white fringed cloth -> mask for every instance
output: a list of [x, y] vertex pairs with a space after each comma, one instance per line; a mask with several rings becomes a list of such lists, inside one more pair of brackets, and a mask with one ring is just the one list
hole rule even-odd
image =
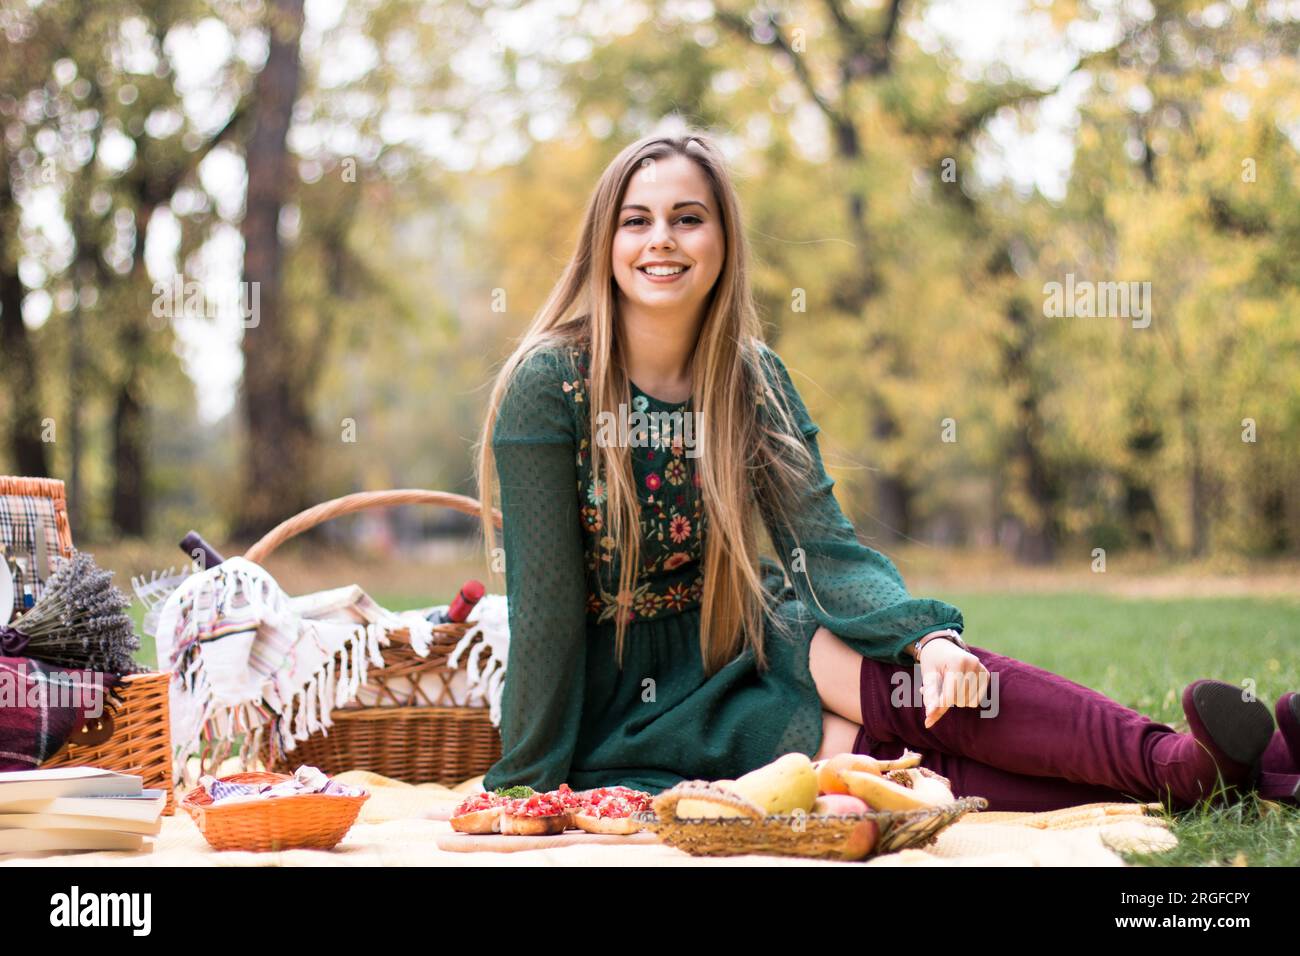
[[[468, 631], [448, 656], [447, 666], [455, 669], [444, 703], [451, 705], [488, 706], [491, 723], [499, 729], [501, 718], [501, 698], [508, 659], [509, 643], [508, 603], [506, 595], [486, 594], [472, 607], [466, 619], [476, 625]], [[483, 638], [480, 643], [470, 646], [479, 633]]]
[[[405, 629], [418, 656], [427, 656], [433, 635], [432, 627], [420, 612], [393, 613], [380, 609], [375, 619], [363, 624], [345, 614], [322, 618], [303, 617], [264, 567], [234, 556], [219, 565], [188, 576], [161, 606], [155, 635], [160, 668], [171, 670], [170, 707], [174, 765], [177, 782], [186, 774], [190, 756], [197, 756], [200, 774], [229, 755], [239, 734], [245, 737], [239, 753], [245, 767], [268, 739], [274, 757], [288, 754], [312, 734], [332, 727], [331, 710], [356, 702], [366, 682], [368, 668], [384, 666], [380, 650], [391, 643], [387, 632]], [[490, 635], [493, 656], [477, 653], [462, 662], [471, 696], [488, 700], [494, 723], [499, 723], [499, 701], [507, 635]], [[451, 656], [452, 665], [465, 658], [464, 649], [477, 631], [470, 631]]]

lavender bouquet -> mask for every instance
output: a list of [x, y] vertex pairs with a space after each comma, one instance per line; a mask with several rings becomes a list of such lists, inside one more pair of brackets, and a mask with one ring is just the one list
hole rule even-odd
[[21, 617], [0, 629], [0, 654], [7, 656], [25, 656], [65, 668], [86, 669], [119, 675], [136, 673], [144, 669], [133, 659], [141, 644], [130, 618], [125, 612], [131, 601], [111, 583], [112, 573], [97, 567], [91, 555], [74, 550], [72, 557], [51, 576], [39, 601]]

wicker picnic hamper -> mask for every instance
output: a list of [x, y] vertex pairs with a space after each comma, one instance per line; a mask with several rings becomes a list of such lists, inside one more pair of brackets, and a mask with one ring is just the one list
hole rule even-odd
[[[410, 783], [456, 784], [485, 772], [501, 756], [500, 738], [486, 707], [440, 705], [419, 687], [418, 678], [431, 676], [446, 688], [454, 671], [447, 667], [448, 654], [476, 625], [472, 622], [436, 624], [434, 642], [427, 657], [419, 657], [399, 632], [389, 632], [393, 643], [382, 651], [386, 666], [369, 672], [367, 680], [378, 689], [387, 706], [337, 708], [331, 712], [332, 728], [313, 734], [280, 760], [273, 760], [266, 745], [261, 755], [269, 769], [290, 772], [299, 765], [309, 764], [332, 776], [350, 770], [365, 770]], [[356, 493], [322, 503], [280, 524], [245, 553], [244, 558], [259, 564], [287, 540], [332, 518], [372, 508], [409, 504], [428, 504], [478, 516], [481, 503], [464, 495], [416, 489]], [[410, 682], [411, 690], [395, 690], [393, 684]], [[494, 508], [494, 523], [500, 528], [501, 514]]]
[[[153, 672], [126, 676], [119, 690], [124, 701], [111, 718], [112, 736], [100, 743], [81, 745], [72, 738], [41, 767], [90, 766], [142, 776], [144, 787], [163, 789], [167, 794], [166, 814], [174, 813], [170, 736], [168, 672]], [[0, 540], [13, 551], [25, 555], [32, 570], [33, 595], [38, 598], [51, 569], [40, 560], [56, 554], [64, 558], [72, 557], [73, 545], [64, 484], [61, 480], [0, 476]]]
[[[49, 565], [49, 558], [55, 555], [71, 557], [73, 545], [64, 484], [61, 480], [0, 476], [0, 543], [7, 547], [10, 553], [25, 558], [28, 570], [27, 583], [31, 584], [34, 598], [39, 601], [45, 583], [53, 570]], [[15, 586], [13, 616], [17, 616], [24, 610], [22, 590]]]
[[172, 776], [172, 755], [170, 737], [169, 691], [170, 672], [153, 672], [125, 676], [120, 690], [124, 701], [112, 719], [112, 737], [100, 744], [78, 745], [73, 737], [52, 757], [42, 764], [42, 768], [65, 766], [88, 766], [141, 775], [144, 788], [163, 789], [168, 796], [164, 813], [169, 815], [175, 812]]
[[[273, 797], [260, 800], [213, 806], [210, 796], [202, 786], [190, 790], [182, 800], [182, 805], [213, 849], [270, 852], [299, 848], [331, 849], [339, 843], [354, 823], [369, 793], [353, 796], [316, 793]], [[292, 778], [278, 773], [250, 772], [221, 777], [220, 781], [230, 783], [278, 783]]]

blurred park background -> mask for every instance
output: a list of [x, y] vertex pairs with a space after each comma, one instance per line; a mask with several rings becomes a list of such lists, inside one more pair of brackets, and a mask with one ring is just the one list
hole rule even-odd
[[[191, 527], [231, 555], [301, 508], [349, 492], [414, 486], [477, 495], [471, 463], [491, 379], [571, 254], [585, 200], [604, 165], [633, 138], [690, 123], [713, 131], [729, 155], [745, 205], [761, 316], [817, 421], [839, 499], [865, 541], [895, 558], [913, 592], [1097, 591], [1171, 598], [1232, 594], [1291, 605], [1300, 558], [1300, 3], [1157, 0], [808, 0], [785, 3], [435, 0], [0, 0], [0, 473], [64, 479], [77, 543], [127, 578], [186, 560], [175, 545]], [[269, 563], [290, 591], [356, 582], [394, 604], [433, 604], [485, 569], [470, 521], [410, 507], [341, 520]]]

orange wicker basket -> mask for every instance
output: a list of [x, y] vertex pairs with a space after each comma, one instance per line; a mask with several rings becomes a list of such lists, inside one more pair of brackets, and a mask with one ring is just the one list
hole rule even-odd
[[[332, 794], [301, 794], [214, 806], [210, 795], [200, 786], [186, 794], [181, 803], [213, 849], [270, 852], [299, 848], [331, 849], [339, 843], [354, 823], [369, 793], [352, 796]], [[249, 772], [219, 778], [223, 783], [279, 783], [293, 778], [285, 774]]]
[[[289, 770], [308, 763], [330, 776], [351, 770], [365, 770], [410, 783], [433, 782], [451, 786], [485, 772], [501, 756], [500, 734], [490, 720], [487, 707], [441, 706], [421, 694], [417, 679], [432, 673], [449, 683], [452, 672], [446, 661], [458, 642], [475, 627], [474, 622], [436, 624], [433, 644], [426, 658], [418, 657], [399, 632], [390, 635], [394, 643], [381, 651], [386, 666], [371, 671], [367, 678], [392, 705], [342, 708], [331, 711], [332, 727], [301, 742], [285, 759], [273, 760], [265, 744], [261, 756], [271, 770]], [[372, 508], [408, 504], [429, 504], [476, 516], [480, 513], [480, 501], [463, 495], [416, 489], [356, 493], [319, 504], [281, 523], [246, 552], [244, 558], [259, 564], [288, 539], [333, 518]], [[395, 678], [407, 679], [414, 690], [399, 694], [385, 682]], [[501, 527], [501, 513], [493, 508], [494, 524]]]

